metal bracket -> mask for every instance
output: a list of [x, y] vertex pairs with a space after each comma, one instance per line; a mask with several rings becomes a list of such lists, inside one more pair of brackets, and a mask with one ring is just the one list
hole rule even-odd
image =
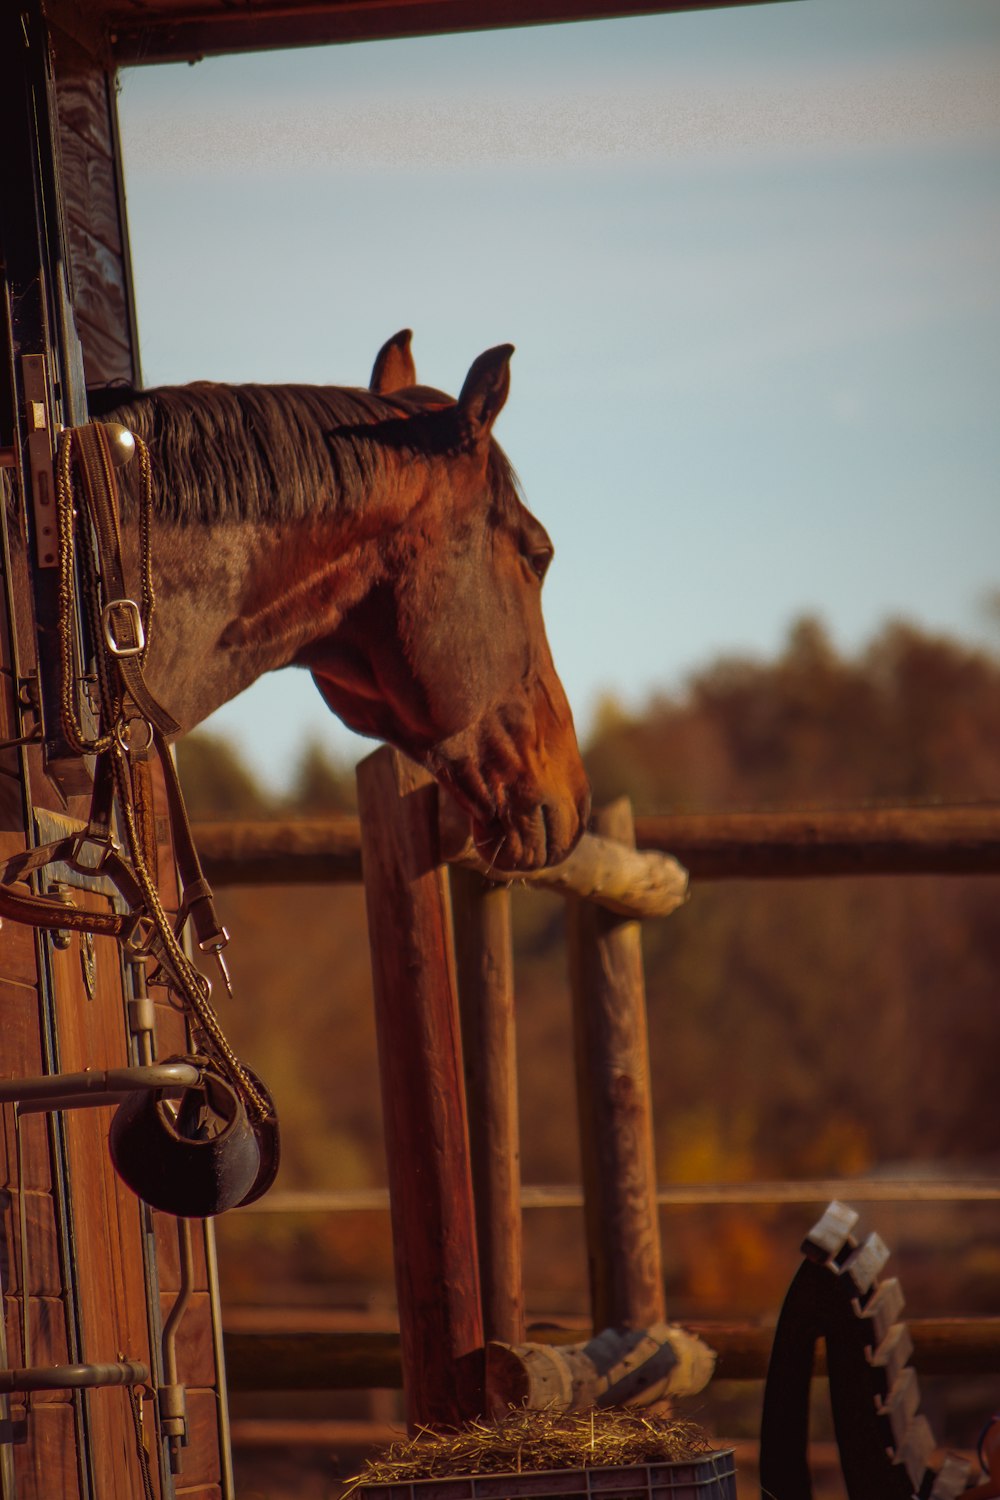
[[53, 453], [56, 434], [54, 428], [46, 358], [41, 354], [22, 355], [22, 374], [27, 432], [27, 448], [31, 483], [37, 565], [41, 568], [56, 567], [58, 560]]
[[201, 1078], [200, 1070], [193, 1063], [173, 1062], [42, 1076], [0, 1081], [0, 1103], [15, 1103], [20, 1114], [53, 1112], [68, 1109], [97, 1107], [118, 1102], [134, 1091], [173, 1088], [181, 1090], [197, 1087]]
[[0, 1394], [19, 1392], [92, 1389], [102, 1387], [147, 1385], [150, 1379], [149, 1368], [138, 1360], [121, 1360], [107, 1363], [85, 1363], [0, 1370]]

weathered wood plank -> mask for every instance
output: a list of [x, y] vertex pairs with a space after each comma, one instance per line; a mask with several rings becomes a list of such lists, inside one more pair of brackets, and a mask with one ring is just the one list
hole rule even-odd
[[514, 1343], [523, 1342], [524, 1319], [522, 1222], [514, 1006], [514, 981], [509, 893], [470, 870], [454, 867], [449, 872], [458, 981], [485, 1338]]
[[446, 882], [438, 857], [434, 786], [427, 774], [393, 750], [385, 748], [363, 760], [357, 772], [375, 1008], [408, 1415], [411, 1424], [452, 1424], [482, 1411], [483, 1339], [455, 973]]
[[1000, 872], [1000, 806], [975, 806], [855, 808], [832, 811], [745, 812], [636, 817], [636, 838], [641, 848], [668, 851], [684, 864], [694, 880], [784, 878], [898, 874], [994, 874]]
[[[577, 1094], [593, 1326], [647, 1328], [665, 1318], [657, 1203], [645, 992], [640, 925], [576, 898], [567, 907], [569, 962], [573, 1007]], [[624, 798], [595, 813], [594, 824], [604, 837], [629, 843], [633, 836], [631, 807]]]
[[67, 1403], [37, 1404], [33, 1398], [28, 1419], [30, 1442], [13, 1446], [17, 1500], [52, 1500], [55, 1495], [71, 1500], [79, 1494], [75, 1419], [73, 1407]]
[[178, 1489], [181, 1485], [192, 1490], [209, 1488], [220, 1481], [219, 1442], [219, 1397], [214, 1389], [188, 1389], [186, 1397], [188, 1444], [179, 1450], [181, 1466], [177, 1481]]
[[[106, 1143], [111, 1109], [102, 1107], [64, 1113], [75, 1251], [74, 1279], [84, 1361], [101, 1362], [127, 1356], [152, 1366], [143, 1269], [141, 1204], [114, 1173]], [[126, 1066], [128, 1058], [119, 952], [113, 938], [94, 938], [94, 991], [89, 998], [83, 983], [78, 937], [67, 949], [53, 952], [53, 985], [58, 998], [57, 1019], [61, 1066], [64, 1071]], [[100, 1493], [109, 1500], [130, 1500], [141, 1486], [128, 1395], [122, 1389], [103, 1389], [88, 1394], [88, 1418], [93, 1447], [93, 1463]], [[107, 909], [105, 897], [82, 891], [77, 899], [89, 909]]]

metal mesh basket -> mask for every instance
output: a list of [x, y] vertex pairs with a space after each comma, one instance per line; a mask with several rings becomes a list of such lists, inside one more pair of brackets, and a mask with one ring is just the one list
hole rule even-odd
[[355, 1493], [366, 1500], [520, 1500], [524, 1496], [534, 1500], [737, 1500], [734, 1450], [728, 1449], [680, 1462], [538, 1471], [523, 1473], [496, 1473], [363, 1485]]

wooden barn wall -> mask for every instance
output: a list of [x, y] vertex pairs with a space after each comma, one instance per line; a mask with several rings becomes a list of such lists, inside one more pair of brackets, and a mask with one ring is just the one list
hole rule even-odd
[[[29, 733], [38, 716], [28, 708], [39, 664], [29, 540], [23, 355], [45, 356], [52, 379], [52, 421], [83, 420], [83, 383], [134, 382], [138, 364], [112, 87], [100, 39], [70, 8], [66, 25], [50, 24], [50, 64], [39, 86], [40, 26], [36, 0], [29, 0], [25, 77], [31, 76], [34, 104], [20, 109], [19, 13], [0, 18], [0, 69], [8, 91], [3, 107], [19, 130], [6, 132], [7, 162], [0, 161], [0, 532], [0, 740]], [[158, 1371], [162, 1328], [182, 1285], [177, 1219], [148, 1210], [115, 1176], [106, 1147], [110, 1108], [17, 1116], [11, 1104], [0, 1109], [0, 1367], [15, 1368], [25, 1361], [23, 1326], [28, 1321], [31, 1366], [136, 1358]], [[70, 935], [64, 943], [7, 920], [0, 929], [0, 1075], [9, 1078], [119, 1066], [138, 1059], [127, 1021], [132, 980], [113, 941]], [[64, 1389], [0, 1399], [0, 1496], [8, 1500], [134, 1500], [144, 1492], [128, 1391], [115, 1387], [74, 1394]], [[229, 1500], [232, 1492], [211, 1234], [194, 1224], [192, 1297], [178, 1328], [178, 1377], [187, 1388], [188, 1440], [175, 1475], [156, 1436], [156, 1401], [147, 1392], [141, 1408], [151, 1448], [155, 1500]], [[87, 820], [89, 797], [49, 778], [39, 744], [0, 750], [0, 859]], [[176, 910], [177, 890], [163, 786], [156, 782], [160, 894]], [[182, 1017], [166, 1003], [156, 1003], [156, 1056], [189, 1051]], [[61, 867], [76, 902], [106, 911], [111, 895]]]

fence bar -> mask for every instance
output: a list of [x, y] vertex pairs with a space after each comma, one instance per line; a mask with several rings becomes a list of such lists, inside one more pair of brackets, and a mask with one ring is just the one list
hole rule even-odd
[[515, 1033], [513, 963], [509, 892], [472, 871], [455, 866], [449, 870], [465, 1073], [485, 1338], [521, 1343], [524, 1335], [521, 1198]]
[[[953, 1203], [1000, 1202], [1000, 1179], [918, 1179], [833, 1179], [767, 1181], [727, 1184], [688, 1183], [657, 1187], [656, 1198], [660, 1207], [798, 1204], [824, 1205], [834, 1198], [880, 1203]], [[238, 1210], [240, 1214], [304, 1213], [308, 1214], [382, 1212], [389, 1210], [389, 1191], [379, 1188], [325, 1190], [273, 1190], [260, 1199]], [[520, 1196], [521, 1209], [575, 1209], [583, 1207], [583, 1191], [576, 1185], [522, 1185]]]
[[846, 809], [833, 811], [749, 812], [723, 814], [650, 816], [636, 818], [636, 839], [641, 848], [666, 850], [678, 859], [696, 879], [781, 878], [889, 874], [1000, 874], [1000, 803], [982, 805]]
[[[640, 926], [574, 897], [568, 904], [568, 945], [573, 1006], [579, 1123], [593, 1323], [596, 1330], [613, 1326], [648, 1327], [665, 1317], [657, 1207], [645, 994]], [[598, 834], [629, 844], [633, 838], [631, 806], [624, 797], [594, 814]]]
[[[399, 1335], [390, 1332], [376, 1333], [354, 1332], [262, 1333], [227, 1330], [224, 1335], [228, 1386], [235, 1391], [399, 1389], [402, 1383]], [[906, 1319], [914, 1346], [912, 1362], [919, 1375], [1000, 1375], [1000, 1317]], [[753, 1323], [686, 1321], [684, 1325], [718, 1353], [715, 1380], [762, 1380], [766, 1374], [774, 1328]], [[588, 1336], [590, 1329], [581, 1325], [561, 1328], [550, 1325], [528, 1328], [527, 1337], [535, 1343], [576, 1343]], [[822, 1344], [817, 1352], [815, 1373], [821, 1377], [826, 1371]]]
[[412, 1426], [453, 1424], [479, 1414], [483, 1408], [483, 1338], [456, 983], [446, 876], [438, 864], [436, 789], [429, 776], [394, 750], [384, 747], [362, 761], [357, 771], [377, 1033], [408, 1421]]
[[[782, 878], [868, 874], [1000, 874], [1000, 804], [920, 808], [858, 808], [837, 810], [654, 815], [635, 818], [638, 851], [660, 851], [672, 856], [697, 879]], [[196, 838], [208, 878], [217, 886], [341, 882], [361, 882], [360, 826], [358, 818], [348, 815], [286, 822], [196, 823]], [[445, 857], [475, 858], [467, 845], [467, 830], [455, 829], [452, 813], [443, 812]], [[530, 880], [565, 890], [592, 847], [585, 835], [577, 865], [534, 874]]]
[[354, 883], [362, 882], [360, 819], [352, 815], [338, 815], [321, 818], [281, 821], [196, 822], [192, 828], [207, 879], [215, 886]]
[[[344, 816], [288, 822], [197, 823], [194, 830], [206, 876], [216, 886], [329, 883], [357, 883], [362, 880], [360, 819]], [[672, 857], [659, 852], [630, 850], [603, 839], [585, 834], [573, 854], [560, 865], [517, 875], [517, 880], [563, 893], [584, 895], [624, 915], [639, 917], [667, 915], [687, 898], [687, 874]], [[441, 861], [462, 864], [487, 875], [488, 867], [472, 846], [467, 816], [448, 798], [440, 797]]]

